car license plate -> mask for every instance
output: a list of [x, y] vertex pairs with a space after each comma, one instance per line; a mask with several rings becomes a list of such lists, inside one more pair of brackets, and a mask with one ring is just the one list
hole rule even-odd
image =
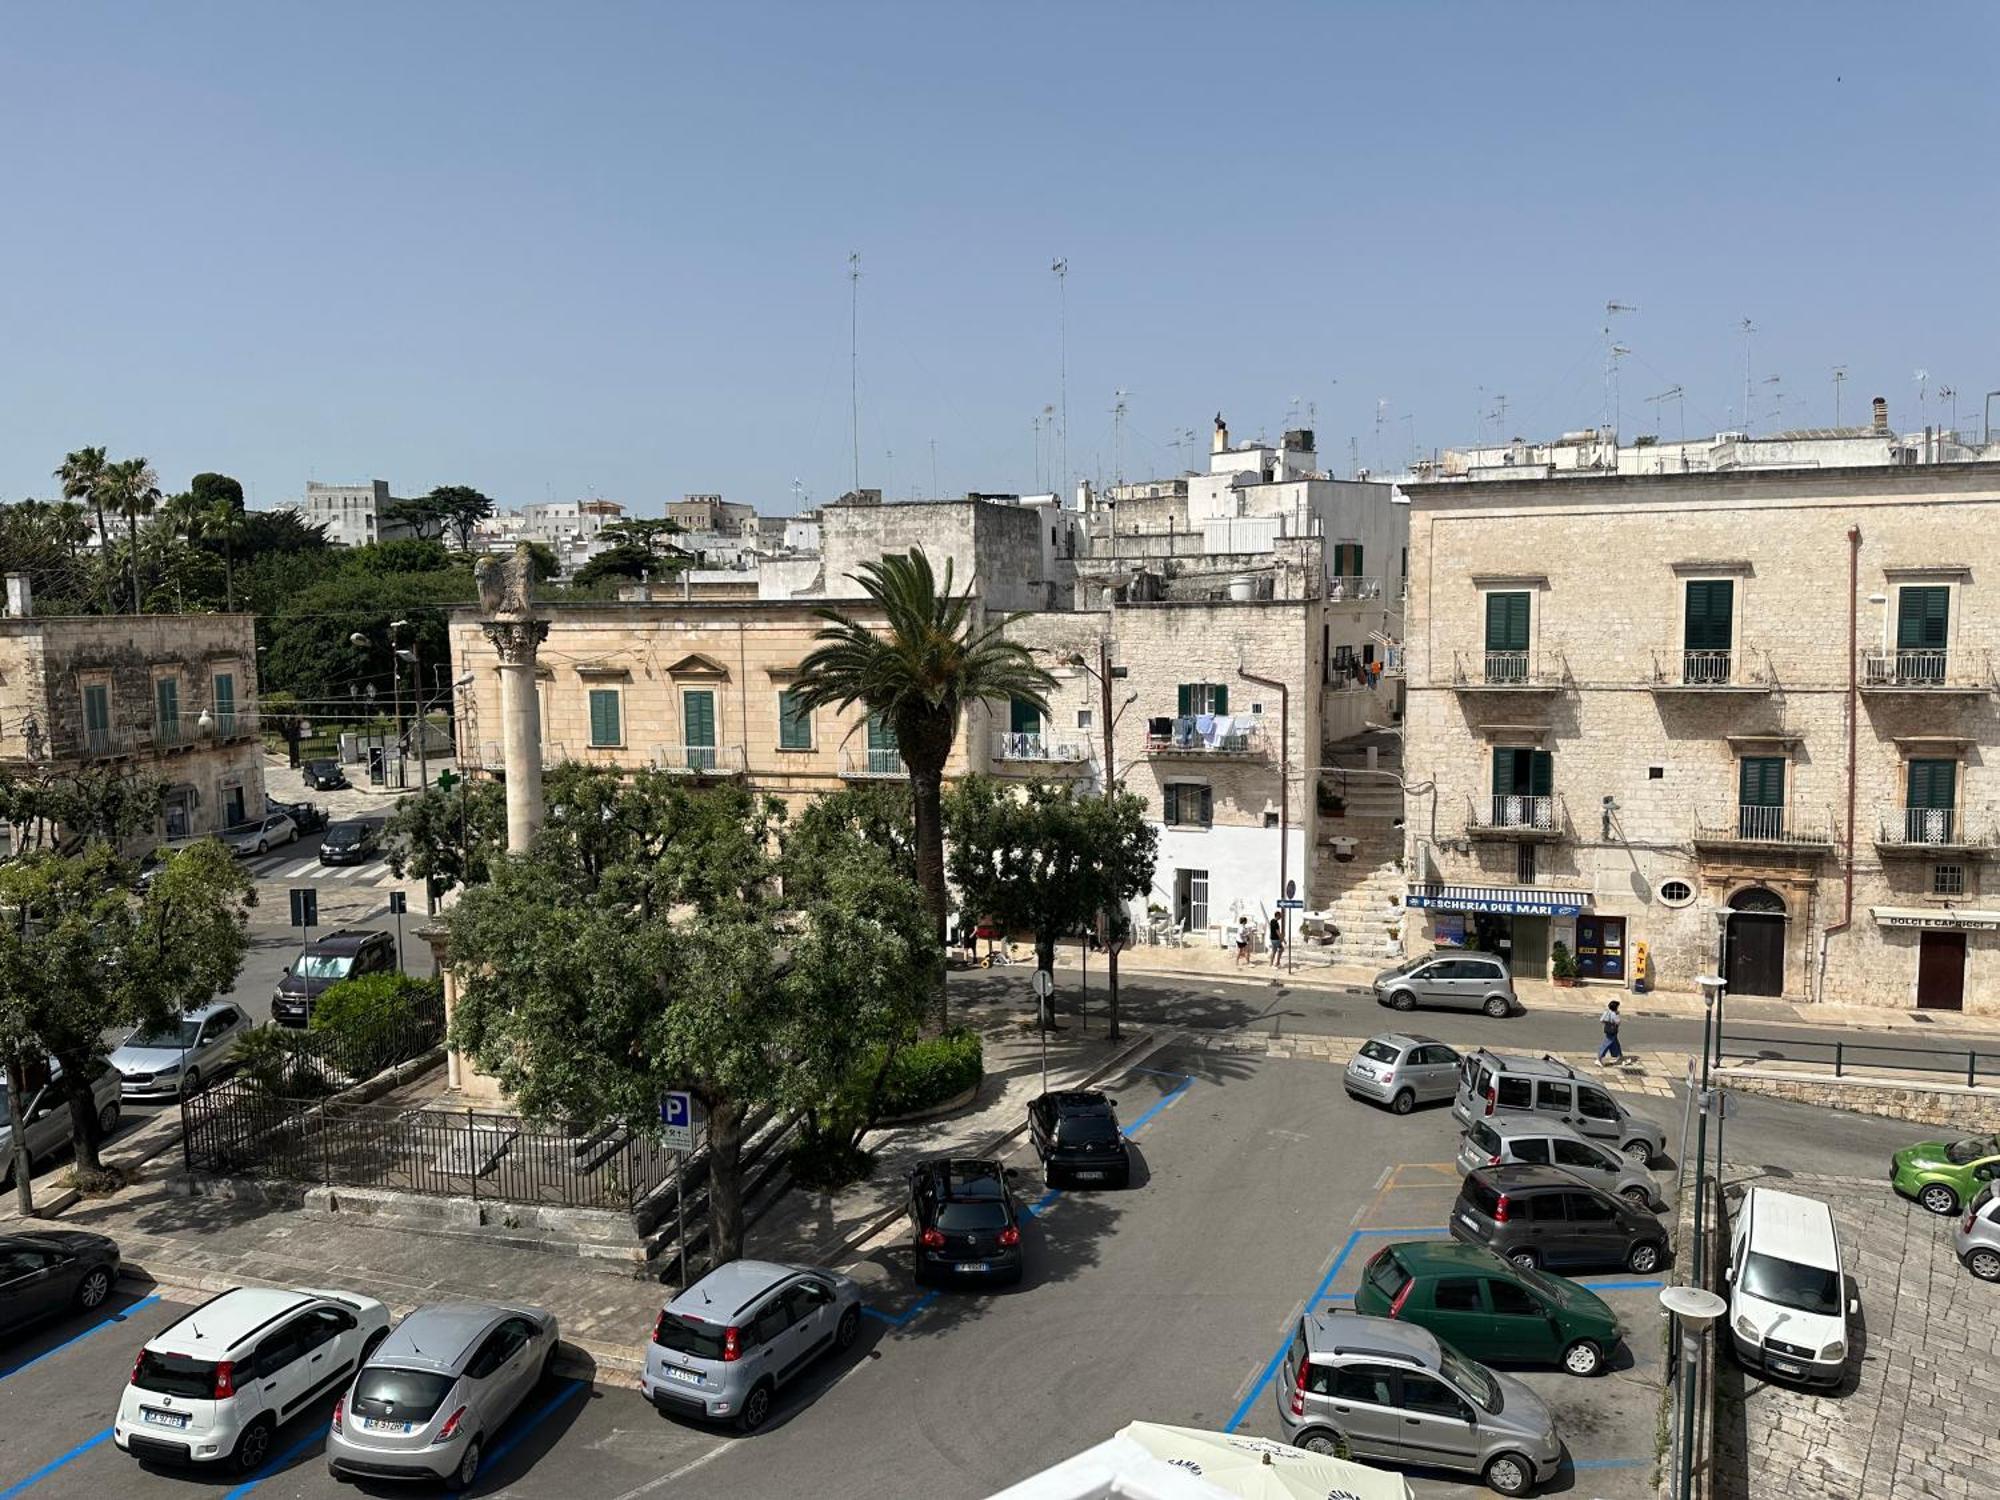
[[142, 1407], [142, 1416], [147, 1423], [177, 1429], [187, 1428], [190, 1419], [188, 1414], [173, 1412]]
[[968, 1273], [985, 1272], [990, 1268], [988, 1262], [966, 1262], [956, 1264], [954, 1269], [960, 1273]]
[[385, 1432], [407, 1434], [415, 1430], [412, 1422], [370, 1418], [363, 1418], [362, 1425], [365, 1430], [373, 1432]]
[[1458, 1216], [1460, 1222], [1469, 1227], [1477, 1230], [1479, 1227], [1478, 1220], [1468, 1213], [1460, 1213]]
[[1089, 1180], [1101, 1180], [1105, 1174], [1100, 1170], [1080, 1170], [1075, 1173], [1076, 1179], [1080, 1181]]
[[668, 1378], [692, 1385], [703, 1385], [703, 1377], [694, 1372], [671, 1366], [666, 1366], [664, 1372]]
[[1803, 1367], [1792, 1361], [1775, 1358], [1769, 1358], [1768, 1362], [1770, 1367], [1774, 1372], [1795, 1377], [1802, 1377], [1804, 1373]]

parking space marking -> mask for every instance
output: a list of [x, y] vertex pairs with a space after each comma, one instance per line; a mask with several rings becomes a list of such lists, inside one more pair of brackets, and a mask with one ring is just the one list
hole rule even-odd
[[1601, 1281], [1584, 1278], [1573, 1278], [1581, 1285], [1593, 1292], [1659, 1290], [1667, 1284], [1661, 1279]]
[[225, 1493], [224, 1500], [240, 1500], [262, 1483], [286, 1470], [315, 1444], [323, 1441], [325, 1434], [324, 1426], [317, 1426], [285, 1450], [269, 1460], [249, 1478]]
[[588, 1390], [591, 1382], [574, 1378], [525, 1420], [517, 1418], [509, 1424], [512, 1429], [503, 1440], [488, 1453], [483, 1462], [489, 1468], [504, 1459], [508, 1453], [565, 1404], [582, 1391]]
[[35, 1357], [0, 1372], [0, 1379], [5, 1379], [25, 1371], [88, 1338], [110, 1325], [124, 1321], [128, 1316], [159, 1301], [160, 1294], [154, 1293], [102, 1319], [91, 1327]]
[[927, 1293], [910, 1306], [899, 1313], [893, 1313], [865, 1303], [860, 1309], [863, 1314], [877, 1319], [893, 1327], [901, 1328], [939, 1299], [940, 1293], [934, 1290]]
[[0, 1490], [0, 1500], [11, 1500], [83, 1455], [111, 1439], [113, 1430], [108, 1427], [86, 1441], [4, 1490]]
[[649, 1480], [619, 1496], [616, 1500], [636, 1500], [689, 1474], [709, 1463], [737, 1445], [728, 1441], [724, 1441], [693, 1459], [668, 1472]]

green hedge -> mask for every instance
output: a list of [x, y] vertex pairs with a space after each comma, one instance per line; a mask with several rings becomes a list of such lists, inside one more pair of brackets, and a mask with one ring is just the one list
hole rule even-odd
[[380, 973], [334, 983], [313, 1001], [309, 1031], [332, 1052], [328, 1059], [351, 1079], [361, 1080], [425, 1050], [436, 1039], [432, 1034], [441, 1025], [442, 981], [394, 973]]
[[[964, 1027], [902, 1046], [892, 1060], [879, 1105], [880, 1117], [893, 1117], [932, 1108], [978, 1084], [983, 1077], [983, 1042], [979, 1033]], [[875, 1069], [869, 1065], [857, 1071], [863, 1104]]]

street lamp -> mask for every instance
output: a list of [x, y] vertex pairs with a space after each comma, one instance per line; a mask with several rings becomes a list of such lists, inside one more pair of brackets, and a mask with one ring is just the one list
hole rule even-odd
[[1699, 1365], [1702, 1337], [1710, 1326], [1727, 1311], [1725, 1302], [1717, 1294], [1696, 1286], [1675, 1285], [1660, 1290], [1659, 1302], [1674, 1318], [1680, 1333], [1680, 1354], [1677, 1380], [1681, 1405], [1681, 1426], [1678, 1480], [1674, 1493], [1678, 1500], [1690, 1500], [1692, 1489], [1694, 1423], [1696, 1408], [1695, 1373]]
[[1706, 1146], [1708, 1119], [1712, 1104], [1710, 1077], [1712, 1047], [1719, 1045], [1719, 1018], [1726, 981], [1718, 975], [1700, 976], [1696, 981], [1701, 989], [1704, 1008], [1700, 1080], [1697, 1104], [1698, 1109], [1693, 1243], [1696, 1274], [1701, 1276], [1706, 1194]]
[[[1095, 678], [1099, 687], [1099, 712], [1102, 723], [1103, 760], [1102, 795], [1108, 800], [1115, 792], [1115, 722], [1139, 695], [1134, 689], [1114, 714], [1112, 684], [1113, 678], [1125, 676], [1127, 669], [1114, 667], [1110, 663], [1108, 634], [1098, 637], [1098, 665], [1093, 668], [1081, 652], [1072, 652], [1065, 659], [1066, 664]], [[1105, 911], [1098, 913], [1100, 933], [1107, 957], [1108, 1019], [1107, 1040], [1120, 1039], [1117, 960], [1121, 937]], [[1130, 919], [1122, 914], [1116, 927], [1121, 927]], [[1085, 954], [1085, 984], [1087, 988], [1087, 944]]]

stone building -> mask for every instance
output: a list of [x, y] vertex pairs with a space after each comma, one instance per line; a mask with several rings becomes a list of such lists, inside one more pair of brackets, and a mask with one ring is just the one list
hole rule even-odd
[[2000, 645], [2000, 601], [1983, 572], [2000, 510], [2000, 464], [1954, 464], [1412, 485], [1407, 753], [1410, 778], [1434, 782], [1433, 806], [1411, 799], [1410, 947], [1466, 944], [1510, 953], [1518, 973], [1547, 975], [1556, 942], [1574, 953], [1583, 982], [1685, 989], [1712, 970], [1739, 992], [1872, 1005], [2000, 1012], [2000, 879], [1990, 859], [2000, 839], [1987, 760], [2000, 740], [1994, 652]]
[[6, 613], [0, 624], [0, 761], [20, 775], [109, 767], [161, 782], [165, 795], [157, 836], [179, 839], [214, 833], [264, 812], [262, 747], [259, 740], [253, 617], [245, 614], [32, 617], [26, 577], [8, 576]]
[[360, 484], [326, 484], [308, 481], [303, 498], [292, 505], [306, 523], [324, 525], [328, 539], [336, 545], [357, 546], [411, 538], [416, 534], [410, 527], [391, 518], [388, 511], [397, 503], [386, 482], [379, 479]]

